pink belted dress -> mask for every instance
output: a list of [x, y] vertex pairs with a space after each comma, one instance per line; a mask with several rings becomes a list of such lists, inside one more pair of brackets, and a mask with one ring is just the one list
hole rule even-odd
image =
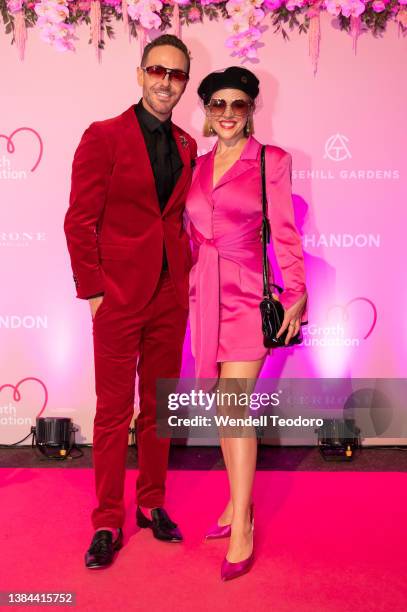
[[[195, 373], [197, 378], [218, 378], [218, 363], [226, 361], [250, 361], [262, 358], [269, 350], [264, 347], [259, 306], [263, 295], [262, 274], [262, 245], [260, 237], [262, 218], [260, 159], [261, 144], [250, 135], [239, 158], [213, 188], [214, 158], [217, 146], [210, 152], [198, 158], [186, 204], [185, 216], [186, 228], [192, 242], [192, 268], [190, 274], [190, 320], [192, 353], [195, 359]], [[297, 302], [306, 291], [303, 255], [300, 235], [295, 225], [291, 191], [291, 155], [279, 147], [268, 145], [266, 149], [266, 167], [268, 210], [273, 247], [284, 283], [284, 291], [279, 298], [286, 309]], [[302, 313], [301, 324], [307, 322], [307, 305]], [[270, 282], [273, 282], [273, 272], [270, 265]]]

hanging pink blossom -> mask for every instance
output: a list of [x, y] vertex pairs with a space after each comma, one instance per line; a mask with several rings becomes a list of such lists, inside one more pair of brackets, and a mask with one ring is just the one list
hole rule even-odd
[[404, 28], [407, 28], [407, 9], [402, 8], [398, 13], [396, 17], [396, 21]]
[[279, 9], [280, 7], [284, 2], [284, 0], [264, 0], [263, 5], [267, 10], [272, 11]]
[[387, 3], [382, 0], [375, 0], [372, 4], [372, 9], [377, 13], [379, 13], [386, 9], [386, 5]]
[[326, 7], [327, 12], [334, 16], [338, 16], [341, 12], [341, 2], [338, 0], [325, 0], [324, 3], [325, 9]]
[[35, 5], [34, 9], [38, 17], [37, 24], [40, 30], [40, 35], [41, 39], [54, 47], [57, 51], [63, 51], [74, 50], [73, 40], [75, 40], [74, 25], [64, 22], [69, 15], [69, 9], [65, 0], [42, 0]]
[[7, 7], [9, 12], [11, 13], [15, 13], [21, 10], [23, 5], [23, 0], [7, 0]]
[[248, 17], [243, 17], [240, 19], [230, 19], [226, 20], [225, 25], [227, 30], [233, 34], [236, 35], [246, 31], [250, 28], [250, 26]]
[[285, 4], [287, 10], [291, 11], [298, 7], [300, 8], [302, 7], [306, 4], [306, 0], [287, 0]]
[[342, 3], [342, 14], [346, 17], [359, 17], [365, 10], [365, 4], [360, 0], [342, 0], [341, 5]]
[[191, 7], [188, 12], [188, 20], [193, 23], [199, 21], [201, 18], [201, 14], [200, 10], [196, 7]]
[[237, 35], [231, 37], [226, 40], [226, 46], [233, 49], [233, 53], [239, 57], [243, 57], [254, 58], [257, 56], [257, 52], [255, 44], [261, 37], [261, 31], [253, 27], [248, 30]]
[[69, 10], [64, 0], [41, 0], [41, 2], [37, 3], [34, 10], [39, 17], [43, 19], [42, 23], [49, 22], [53, 24], [60, 23], [64, 21], [69, 15]]
[[233, 34], [226, 41], [226, 45], [233, 50], [233, 54], [239, 57], [244, 57], [253, 58], [257, 57], [257, 42], [261, 36], [259, 27], [266, 14], [263, 9], [264, 4], [264, 0], [228, 0], [226, 7], [229, 17], [226, 21], [226, 29]]
[[142, 27], [146, 29], [158, 29], [161, 24], [161, 16], [157, 13], [162, 9], [163, 5], [160, 0], [139, 0], [135, 2], [132, 0], [128, 0], [128, 15], [134, 20], [138, 20]]
[[246, 0], [229, 0], [226, 4], [226, 8], [229, 16], [232, 18], [238, 18], [243, 15], [247, 15], [251, 11], [251, 7], [250, 3]]
[[50, 44], [58, 51], [64, 52], [74, 50], [73, 40], [74, 38], [74, 26], [71, 24], [45, 22], [40, 31], [40, 36], [43, 41]]

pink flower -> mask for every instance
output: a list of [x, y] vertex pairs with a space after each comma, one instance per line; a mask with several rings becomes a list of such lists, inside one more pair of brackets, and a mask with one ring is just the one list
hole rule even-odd
[[91, 3], [90, 0], [82, 0], [78, 2], [78, 8], [82, 11], [86, 11], [90, 10]]
[[226, 40], [226, 46], [233, 49], [233, 55], [240, 57], [246, 57], [251, 59], [257, 57], [257, 52], [254, 44], [240, 44], [240, 42], [232, 37]]
[[7, 0], [7, 6], [8, 10], [10, 13], [14, 13], [19, 11], [22, 9], [23, 1], [24, 0]]
[[305, 5], [306, 0], [287, 0], [285, 5], [287, 10], [291, 11], [295, 9], [297, 7], [301, 7]]
[[264, 0], [263, 6], [267, 9], [271, 11], [277, 10], [283, 4], [284, 0]]
[[188, 12], [188, 20], [191, 22], [195, 22], [200, 21], [201, 17], [201, 15], [200, 10], [196, 7], [191, 7]]
[[42, 2], [37, 3], [34, 9], [38, 16], [46, 21], [49, 21], [53, 23], [62, 23], [69, 15], [69, 10], [64, 1], [65, 0], [47, 0], [46, 2], [42, 1]]
[[128, 8], [128, 15], [134, 20], [138, 20], [143, 27], [147, 29], [158, 29], [161, 24], [161, 19], [158, 13], [162, 9], [163, 5], [160, 0], [140, 0], [135, 3], [129, 3]]
[[340, 14], [341, 10], [341, 4], [340, 0], [324, 0], [324, 5], [327, 10], [327, 12], [334, 16], [338, 16]]
[[72, 42], [74, 38], [74, 26], [71, 24], [46, 22], [41, 28], [40, 35], [42, 40], [54, 46], [57, 50], [62, 52], [70, 50], [74, 50], [74, 46]]
[[226, 4], [226, 8], [228, 13], [230, 17], [234, 18], [242, 17], [240, 16], [246, 15], [251, 12], [251, 7], [249, 3], [245, 0], [229, 0]]
[[376, 0], [372, 3], [372, 7], [374, 11], [374, 12], [379, 13], [386, 9], [386, 3], [381, 0]]
[[249, 21], [247, 17], [242, 16], [242, 19], [228, 19], [225, 21], [226, 29], [233, 34], [236, 35], [248, 30], [250, 28]]
[[395, 19], [403, 28], [407, 28], [407, 10], [403, 8], [398, 13]]
[[252, 25], [256, 25], [264, 18], [265, 14], [263, 10], [261, 9], [255, 8], [252, 12], [252, 14], [250, 18], [250, 22]]
[[260, 30], [253, 27], [239, 34], [229, 37], [226, 41], [226, 46], [235, 50], [244, 53], [245, 55], [249, 52], [247, 48], [254, 46], [253, 45], [257, 42], [261, 36]]
[[342, 14], [347, 17], [351, 16], [356, 17], [360, 16], [365, 10], [365, 5], [362, 1], [358, 0], [342, 0], [341, 5], [342, 3]]

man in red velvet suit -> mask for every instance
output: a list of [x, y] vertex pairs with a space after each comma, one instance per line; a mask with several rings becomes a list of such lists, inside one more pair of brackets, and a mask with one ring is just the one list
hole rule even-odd
[[171, 542], [182, 541], [182, 535], [163, 507], [170, 440], [156, 437], [155, 386], [157, 378], [177, 378], [180, 372], [183, 344], [188, 312], [188, 275], [191, 265], [189, 241], [182, 224], [185, 199], [197, 150], [195, 140], [171, 122], [171, 113], [184, 91], [189, 78], [190, 58], [186, 46], [175, 36], [163, 35], [146, 46], [138, 73], [138, 82], [142, 89], [142, 99], [119, 116], [103, 121], [94, 122], [84, 133], [74, 156], [70, 202], [64, 225], [78, 297], [89, 300], [93, 319], [93, 330], [97, 405], [94, 423], [93, 456], [98, 504], [92, 514], [94, 537], [85, 557], [87, 568], [108, 566], [122, 545], [125, 511], [123, 498], [129, 426], [133, 415], [136, 371], [139, 376], [140, 413], [137, 419], [139, 476], [137, 482], [137, 522], [139, 526], [151, 528], [156, 538]]

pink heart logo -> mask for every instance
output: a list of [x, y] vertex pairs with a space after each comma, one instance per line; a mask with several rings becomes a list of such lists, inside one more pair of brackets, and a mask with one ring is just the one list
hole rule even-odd
[[328, 320], [329, 318], [329, 314], [335, 309], [339, 309], [341, 313], [343, 322], [348, 322], [350, 318], [349, 311], [349, 306], [355, 303], [360, 301], [365, 302], [371, 307], [372, 313], [372, 320], [370, 326], [367, 331], [363, 337], [363, 339], [367, 339], [372, 333], [377, 321], [377, 310], [375, 304], [369, 299], [365, 297], [357, 297], [352, 299], [345, 304], [336, 304], [331, 306], [328, 310]]
[[26, 377], [18, 382], [16, 385], [9, 384], [5, 384], [0, 387], [0, 394], [4, 388], [9, 388], [13, 389], [13, 401], [17, 402], [21, 401], [21, 394], [19, 389], [25, 382], [30, 381], [34, 381], [40, 384], [44, 392], [44, 400], [41, 408], [36, 417], [37, 418], [43, 413], [47, 404], [48, 400], [48, 392], [46, 387], [44, 383], [40, 379], [33, 377]]
[[15, 130], [8, 136], [4, 134], [0, 134], [0, 139], [3, 138], [7, 141], [7, 151], [10, 155], [15, 153], [15, 146], [13, 141], [13, 137], [18, 133], [22, 131], [28, 131], [35, 135], [38, 140], [39, 144], [39, 154], [37, 159], [34, 165], [31, 169], [33, 173], [38, 166], [42, 157], [43, 151], [43, 143], [40, 134], [35, 130], [31, 128], [27, 127], [22, 127]]

